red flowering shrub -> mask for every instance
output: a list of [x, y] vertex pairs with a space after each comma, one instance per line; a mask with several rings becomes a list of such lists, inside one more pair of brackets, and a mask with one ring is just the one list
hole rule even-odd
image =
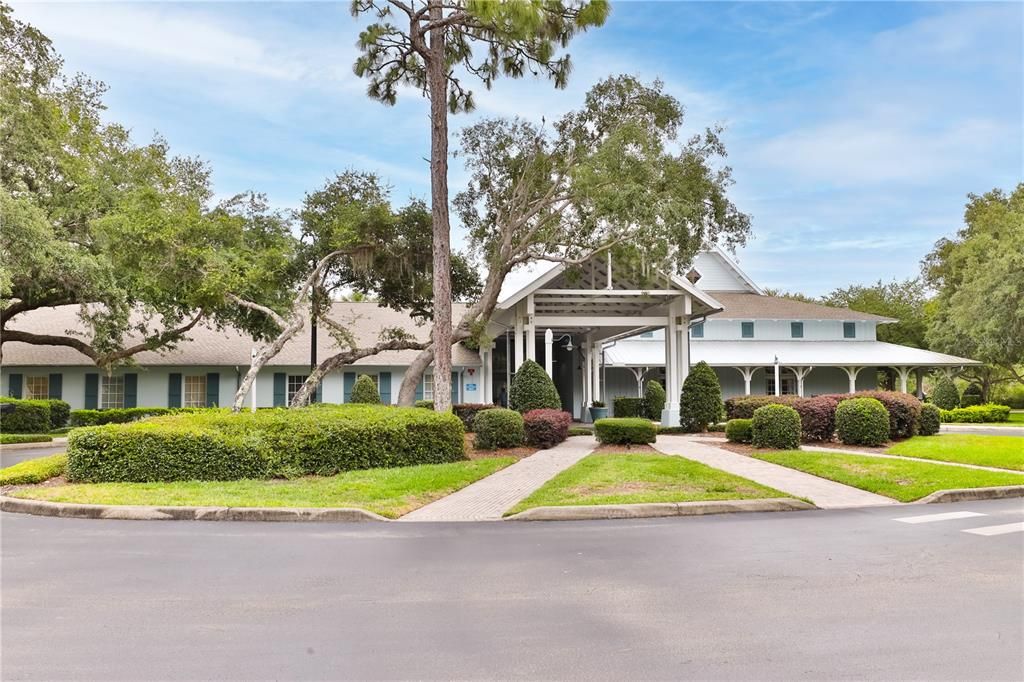
[[542, 449], [550, 448], [566, 440], [572, 419], [570, 414], [561, 410], [547, 409], [536, 409], [526, 412], [523, 416], [526, 441], [528, 445]]

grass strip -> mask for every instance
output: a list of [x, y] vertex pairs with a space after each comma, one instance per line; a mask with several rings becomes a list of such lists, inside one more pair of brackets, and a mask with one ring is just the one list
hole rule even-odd
[[26, 460], [6, 468], [0, 469], [0, 486], [29, 484], [43, 482], [64, 473], [67, 462], [67, 455], [62, 453], [49, 456]]
[[1009, 436], [996, 436], [967, 434], [947, 433], [934, 436], [915, 437], [894, 445], [887, 450], [888, 454], [1017, 470], [1024, 471], [1024, 438]]

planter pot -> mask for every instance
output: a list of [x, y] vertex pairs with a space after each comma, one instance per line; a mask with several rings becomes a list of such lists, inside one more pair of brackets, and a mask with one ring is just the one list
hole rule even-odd
[[608, 416], [608, 407], [594, 407], [592, 406], [588, 408], [592, 421], [605, 418]]

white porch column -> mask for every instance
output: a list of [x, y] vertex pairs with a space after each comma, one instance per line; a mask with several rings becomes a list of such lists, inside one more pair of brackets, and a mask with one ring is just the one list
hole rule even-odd
[[592, 354], [592, 344], [589, 339], [585, 339], [583, 347], [584, 363], [582, 382], [583, 392], [583, 405], [582, 416], [586, 417], [588, 407], [592, 401], [591, 386], [591, 381], [592, 371], [591, 364], [593, 359]]
[[788, 368], [795, 374], [797, 380], [798, 396], [800, 397], [804, 397], [804, 380], [813, 368], [810, 366], [800, 366], [798, 367], [792, 367]]
[[514, 352], [515, 358], [514, 367], [514, 371], [518, 371], [524, 360], [524, 320], [521, 309], [517, 305], [516, 315], [514, 325]]
[[916, 396], [920, 399], [924, 399], [923, 386], [923, 380], [925, 371], [924, 368], [919, 367], [915, 369], [916, 383]]
[[682, 315], [677, 321], [678, 347], [678, 370], [677, 374], [678, 378], [679, 392], [681, 393], [683, 384], [688, 376], [691, 363], [689, 353], [690, 349], [689, 338], [689, 321], [692, 315], [692, 297], [688, 294], [683, 298]]
[[549, 327], [545, 332], [545, 370], [549, 377], [549, 378], [553, 378], [553, 331]]
[[755, 367], [743, 366], [745, 367], [736, 367], [735, 369], [740, 372], [744, 380], [744, 395], [748, 396], [751, 395], [751, 388], [752, 376], [756, 369]]
[[536, 361], [536, 342], [534, 318], [534, 301], [532, 293], [527, 298], [525, 329], [526, 338], [525, 343], [526, 358], [530, 360]]
[[630, 370], [635, 376], [637, 383], [638, 397], [643, 398], [643, 378], [648, 369], [647, 367], [639, 368], [641, 367], [631, 367]]
[[603, 400], [601, 388], [601, 357], [602, 343], [599, 341], [591, 344], [590, 356], [592, 356], [591, 367], [591, 404], [595, 400]]
[[898, 375], [900, 384], [900, 391], [904, 393], [908, 393], [908, 381], [910, 373], [917, 368], [907, 367], [894, 367]]
[[486, 348], [481, 348], [482, 364], [480, 380], [481, 401], [486, 404], [493, 404], [493, 344], [489, 344]]
[[865, 367], [851, 367], [842, 367], [842, 369], [847, 373], [849, 380], [849, 393], [852, 394], [856, 392], [856, 379], [858, 375]]
[[680, 362], [680, 345], [679, 322], [683, 312], [683, 301], [674, 298], [669, 304], [665, 330], [666, 405], [662, 412], [661, 425], [666, 426], [675, 426], [679, 424], [679, 405], [682, 380]]
[[777, 356], [775, 356], [774, 361], [774, 395], [777, 396], [781, 395], [781, 377], [779, 361]]

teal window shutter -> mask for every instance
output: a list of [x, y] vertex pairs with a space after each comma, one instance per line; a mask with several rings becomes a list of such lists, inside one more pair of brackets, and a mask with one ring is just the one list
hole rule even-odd
[[704, 338], [704, 323], [702, 322], [694, 325], [691, 329], [691, 338]]
[[206, 407], [217, 407], [219, 403], [219, 395], [220, 373], [207, 373], [206, 396]]
[[134, 373], [124, 374], [124, 401], [123, 403], [125, 408], [132, 408], [137, 407], [137, 374]]
[[58, 373], [50, 373], [48, 381], [48, 398], [58, 400], [62, 399], [62, 374]]
[[273, 378], [273, 407], [281, 407], [286, 406], [287, 398], [287, 375], [284, 373], [274, 373]]
[[453, 405], [458, 404], [459, 388], [459, 373], [455, 371], [451, 371], [451, 404]]
[[741, 322], [741, 338], [754, 338], [754, 322]]
[[314, 402], [319, 403], [323, 403], [323, 381], [320, 381], [317, 385], [315, 394], [314, 398]]
[[85, 376], [85, 388], [84, 403], [85, 409], [98, 409], [99, 385], [99, 374], [95, 373], [87, 373]]
[[343, 402], [347, 403], [351, 402], [351, 398], [356, 376], [354, 372], [345, 372], [343, 375]]
[[168, 376], [168, 408], [180, 408], [182, 405], [182, 373], [170, 373]]
[[424, 380], [422, 376], [417, 386], [415, 396], [415, 400], [419, 401], [424, 399]]
[[380, 372], [378, 376], [378, 389], [381, 399], [382, 404], [391, 404], [391, 372]]
[[802, 322], [791, 322], [791, 338], [803, 338], [803, 331], [804, 331]]
[[18, 399], [22, 398], [23, 375], [19, 373], [9, 375], [9, 387], [8, 392], [10, 397]]
[[853, 322], [844, 322], [843, 324], [844, 338], [856, 338], [856, 324]]

